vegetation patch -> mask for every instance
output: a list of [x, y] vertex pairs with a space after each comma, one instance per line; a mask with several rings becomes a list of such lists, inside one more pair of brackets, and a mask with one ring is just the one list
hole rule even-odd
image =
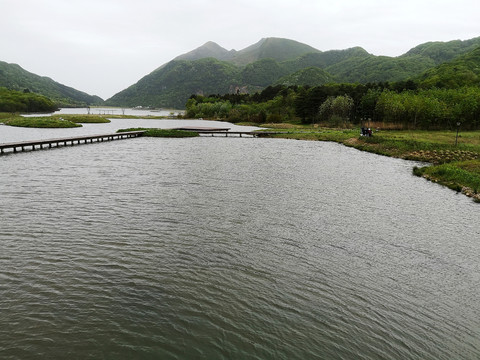
[[111, 121], [105, 117], [96, 115], [55, 115], [51, 117], [53, 117], [58, 119], [62, 119], [77, 123], [110, 123]]
[[479, 159], [480, 155], [472, 151], [460, 150], [419, 150], [409, 154], [404, 158], [411, 160], [424, 161], [429, 162], [436, 165], [441, 164], [452, 162]]
[[116, 132], [121, 132], [140, 131], [145, 130], [144, 136], [151, 137], [166, 137], [175, 138], [196, 137], [200, 135], [197, 132], [180, 130], [165, 129], [151, 128], [130, 128], [126, 129], [120, 129]]
[[111, 121], [104, 117], [93, 115], [68, 115], [36, 116], [26, 117], [18, 115], [13, 115], [9, 113], [0, 113], [0, 120], [6, 125], [21, 127], [48, 128], [61, 128], [82, 127], [81, 123], [108, 123]]
[[29, 117], [15, 116], [11, 116], [11, 117], [3, 119], [3, 124], [11, 126], [23, 127], [44, 128], [66, 128], [81, 127], [82, 125], [76, 123], [71, 121], [54, 117]]
[[[60, 107], [83, 107], [87, 105], [102, 104], [103, 100], [97, 96], [92, 96], [54, 81], [52, 79], [31, 73], [16, 64], [9, 64], [0, 60], [0, 86], [4, 86], [22, 93], [39, 96], [40, 94], [48, 98], [53, 107], [42, 101], [38, 105], [20, 101], [25, 104], [27, 109], [23, 106], [16, 105], [12, 108], [13, 104], [7, 105], [9, 109], [0, 111], [17, 112], [34, 112], [53, 111]], [[36, 107], [39, 105], [43, 108], [38, 108], [34, 110], [28, 109], [30, 104]], [[2, 100], [0, 98], [0, 105]]]
[[[0, 111], [13, 113], [18, 112], [49, 112], [57, 110], [57, 104], [45, 96], [33, 93], [28, 90], [22, 91], [9, 90], [0, 86]], [[2, 65], [0, 61], [0, 70]]]
[[416, 176], [420, 176], [432, 181], [448, 187], [456, 191], [461, 192], [475, 199], [475, 201], [480, 201], [480, 160], [469, 160], [460, 162], [442, 164], [437, 166], [429, 166], [420, 168], [416, 167], [413, 172]]

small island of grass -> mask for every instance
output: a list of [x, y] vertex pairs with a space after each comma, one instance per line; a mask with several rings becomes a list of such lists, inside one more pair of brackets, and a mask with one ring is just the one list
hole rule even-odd
[[4, 119], [3, 120], [4, 124], [6, 125], [18, 127], [44, 128], [66, 128], [81, 127], [82, 125], [71, 121], [55, 118], [49, 116], [43, 117], [29, 117], [16, 116]]
[[20, 127], [43, 128], [65, 128], [82, 127], [81, 123], [108, 123], [111, 121], [104, 117], [92, 115], [68, 115], [70, 114], [63, 115], [41, 116], [31, 116], [27, 117], [15, 114], [2, 113], [0, 117], [1, 121], [6, 125]]
[[60, 117], [64, 119], [65, 120], [71, 121], [77, 123], [110, 123], [111, 121], [107, 118], [103, 116], [95, 115], [87, 114], [89, 115], [64, 114], [66, 115], [54, 115], [54, 117]]

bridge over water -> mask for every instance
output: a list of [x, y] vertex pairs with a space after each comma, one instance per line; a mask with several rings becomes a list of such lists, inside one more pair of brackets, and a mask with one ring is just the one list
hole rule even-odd
[[[99, 142], [125, 139], [143, 136], [146, 130], [141, 130], [139, 131], [120, 132], [112, 134], [90, 135], [71, 137], [49, 139], [24, 141], [20, 142], [0, 143], [0, 154], [9, 153], [15, 153], [29, 150], [32, 151], [39, 149], [50, 148], [64, 146], [69, 146]], [[185, 127], [183, 128], [177, 128], [173, 130], [177, 130], [196, 132], [200, 135], [221, 136], [230, 137], [228, 136], [244, 137], [242, 136], [259, 137], [273, 135], [279, 132], [267, 132], [269, 131], [254, 132], [229, 131], [229, 128], [217, 128], [195, 127]]]
[[15, 153], [19, 151], [33, 150], [63, 146], [71, 146], [83, 143], [83, 144], [116, 140], [132, 138], [142, 136], [145, 131], [133, 131], [129, 132], [124, 132], [112, 134], [91, 135], [71, 137], [37, 140], [33, 140], [20, 142], [0, 143], [0, 154], [4, 154], [7, 150]]

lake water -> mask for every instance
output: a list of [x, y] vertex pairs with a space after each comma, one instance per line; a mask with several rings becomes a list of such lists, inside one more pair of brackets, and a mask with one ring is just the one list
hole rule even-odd
[[203, 137], [184, 139], [140, 138], [0, 156], [0, 359], [102, 359], [480, 359], [480, 242], [479, 205], [464, 196], [411, 175], [414, 163], [365, 153], [338, 144], [277, 139]]
[[82, 127], [72, 128], [24, 128], [0, 125], [0, 143], [16, 142], [21, 141], [47, 139], [88, 135], [106, 134], [115, 133], [118, 129], [122, 129], [135, 127], [154, 128], [168, 129], [188, 126], [201, 127], [224, 128], [230, 128], [230, 131], [243, 131], [247, 132], [259, 129], [258, 127], [248, 126], [240, 126], [226, 122], [191, 119], [180, 120], [174, 119], [146, 119], [110, 119], [111, 123], [97, 124], [82, 124]]
[[[122, 115], [146, 117], [151, 116], [168, 116], [172, 114], [183, 114], [185, 110], [179, 110], [161, 109], [153, 110], [141, 108], [129, 108], [107, 107], [93, 107], [89, 108], [62, 108], [54, 112], [55, 115], [60, 114], [81, 114], [104, 115]], [[53, 113], [48, 113], [46, 114], [27, 114], [23, 116], [41, 116], [50, 115]]]

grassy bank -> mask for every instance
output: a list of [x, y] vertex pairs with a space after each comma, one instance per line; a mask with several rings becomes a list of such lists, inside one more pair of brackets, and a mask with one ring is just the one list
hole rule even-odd
[[452, 131], [412, 131], [386, 130], [377, 132], [371, 137], [365, 137], [359, 136], [359, 129], [340, 129], [314, 128], [310, 126], [283, 124], [264, 124], [265, 127], [273, 128], [282, 132], [274, 137], [308, 140], [334, 141], [360, 150], [393, 157], [430, 163], [432, 165], [414, 169], [414, 174], [443, 185], [472, 197], [480, 202], [480, 131], [463, 132], [459, 134], [457, 146], [455, 145], [456, 133]]
[[8, 118], [2, 120], [5, 125], [20, 127], [45, 128], [64, 128], [81, 127], [82, 125], [71, 121], [50, 117], [28, 117], [17, 116]]
[[106, 118], [101, 116], [89, 115], [59, 115], [26, 117], [15, 114], [10, 114], [2, 113], [0, 116], [0, 121], [4, 123], [5, 125], [21, 127], [46, 128], [63, 128], [82, 127], [81, 123], [107, 123], [111, 121]]
[[52, 116], [55, 118], [59, 117], [64, 119], [65, 120], [77, 123], [110, 123], [109, 119], [103, 116], [93, 115], [73, 115], [66, 114], [64, 115], [56, 115]]
[[120, 129], [116, 132], [123, 132], [136, 131], [145, 130], [144, 136], [151, 137], [165, 137], [176, 138], [195, 137], [200, 135], [196, 132], [187, 131], [179, 130], [164, 129], [150, 128], [129, 128], [127, 129]]

